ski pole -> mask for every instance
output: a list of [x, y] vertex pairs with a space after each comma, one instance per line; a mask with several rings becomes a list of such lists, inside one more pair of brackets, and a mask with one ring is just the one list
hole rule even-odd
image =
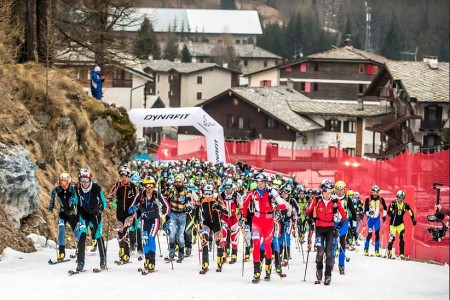
[[[97, 243], [100, 243], [100, 247], [101, 247], [105, 257], [105, 264], [106, 270], [108, 270], [107, 265], [107, 257], [106, 248], [102, 248], [105, 247], [103, 243], [103, 238], [101, 235], [99, 239], [98, 237]], [[97, 231], [98, 229], [99, 224], [97, 215], [95, 215], [95, 217], [97, 224]], [[109, 232], [109, 223], [108, 225], [108, 234]], [[95, 235], [94, 236], [95, 238]]]
[[287, 244], [287, 240], [286, 236], [287, 234], [288, 233], [284, 232], [284, 257], [288, 258], [287, 259], [287, 265], [289, 271], [289, 256]]
[[161, 248], [159, 236], [159, 230], [158, 228], [157, 237], [158, 244], [160, 255], [160, 257], [162, 257], [162, 253]]
[[[172, 270], [174, 270], [172, 258], [171, 260], [170, 255], [170, 249], [169, 252], [169, 259], [171, 263]], [[169, 239], [167, 233], [166, 234], [166, 239], [168, 246], [169, 244]]]
[[[308, 264], [310, 251], [311, 251], [311, 247], [310, 246], [307, 248], [309, 248], [307, 252], [306, 266], [305, 267], [304, 277], [303, 281], [306, 282], [306, 276]], [[312, 233], [313, 233], [311, 229], [308, 234], [308, 242], [307, 240], [308, 245], [311, 245], [311, 243]]]

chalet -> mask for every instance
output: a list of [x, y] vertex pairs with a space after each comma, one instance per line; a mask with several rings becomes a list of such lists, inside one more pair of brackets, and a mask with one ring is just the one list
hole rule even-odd
[[190, 63], [172, 62], [165, 60], [154, 60], [143, 63], [143, 70], [155, 80], [149, 84], [149, 94], [159, 96], [167, 107], [184, 107], [195, 106], [199, 103], [216, 95], [230, 88], [238, 85], [238, 77], [240, 72], [223, 67], [213, 63]]
[[[340, 48], [336, 48], [323, 52], [310, 55], [303, 60], [280, 67], [279, 83], [272, 83], [272, 85], [279, 84], [286, 85], [291, 81], [294, 89], [306, 95], [312, 99], [343, 100], [356, 100], [363, 95], [367, 87], [373, 80], [386, 59], [378, 55], [358, 49], [352, 47], [350, 41], [346, 41], [346, 46]], [[253, 85], [258, 83], [253, 81]]]
[[[194, 42], [217, 44], [227, 35], [232, 36], [232, 44], [245, 44], [256, 43], [257, 36], [262, 34], [262, 29], [257, 10], [228, 10], [206, 9], [182, 9], [160, 8], [137, 8], [131, 17], [133, 19], [142, 20], [146, 17], [152, 22], [154, 30], [158, 37], [163, 42], [166, 33], [171, 32], [176, 33], [180, 40], [188, 40]], [[141, 22], [135, 22], [131, 25], [117, 29], [129, 32], [137, 32], [140, 28]]]
[[[265, 50], [253, 44], [239, 44], [237, 45], [232, 45], [239, 63], [240, 70], [243, 74], [252, 73], [261, 70], [277, 66], [281, 57]], [[187, 43], [186, 45], [188, 48], [194, 62], [213, 62], [215, 58], [216, 58], [225, 52], [227, 45], [222, 42], [218, 44], [194, 43]], [[180, 43], [180, 51], [184, 44]]]
[[371, 152], [373, 157], [380, 158], [386, 158], [404, 150], [407, 145], [417, 148], [433, 148], [440, 145], [444, 132], [449, 130], [447, 125], [449, 108], [449, 62], [438, 62], [436, 57], [426, 57], [423, 62], [401, 61], [387, 61], [368, 88], [365, 93], [365, 97], [377, 97], [382, 101], [386, 101], [391, 108], [392, 112], [373, 124], [367, 124], [366, 130], [372, 131], [377, 142]]

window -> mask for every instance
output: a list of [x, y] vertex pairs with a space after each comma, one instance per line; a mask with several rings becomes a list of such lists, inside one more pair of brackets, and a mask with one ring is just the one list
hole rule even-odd
[[157, 78], [157, 82], [160, 82], [160, 75], [158, 73]]
[[304, 92], [308, 93], [311, 92], [311, 82], [303, 82], [302, 85], [302, 89], [304, 85]]
[[202, 98], [202, 93], [201, 92], [197, 92], [197, 100], [201, 100]]
[[115, 87], [132, 87], [132, 74], [123, 70], [115, 70], [113, 74], [113, 79], [112, 86]]
[[364, 93], [365, 89], [365, 85], [363, 84], [359, 84], [358, 87], [358, 93], [362, 95]]
[[202, 76], [197, 76], [197, 84], [202, 84]]
[[237, 120], [238, 122], [238, 127], [239, 129], [243, 129], [244, 127], [244, 117], [240, 116], [239, 115]]
[[268, 62], [266, 61], [265, 60], [263, 64], [265, 68], [268, 66]]
[[244, 60], [244, 66], [247, 67], [248, 65], [248, 60]]
[[373, 65], [367, 65], [367, 75], [373, 75]]
[[300, 72], [302, 73], [306, 73], [307, 69], [307, 64], [305, 63], [301, 63], [300, 66]]
[[241, 44], [241, 41], [240, 40], [236, 40], [235, 43], [237, 44]]
[[204, 63], [204, 59], [200, 59], [199, 61], [200, 63]]
[[236, 126], [236, 120], [234, 115], [227, 115], [227, 127], [232, 128]]
[[316, 92], [318, 91], [318, 83], [313, 83], [313, 91]]
[[278, 126], [277, 127], [277, 122], [274, 118], [270, 117], [267, 118], [266, 128], [277, 128]]
[[356, 122], [352, 120], [347, 120], [349, 121], [344, 121], [343, 126], [343, 132], [346, 133], [355, 133], [356, 131]]
[[337, 119], [334, 119], [330, 120], [325, 120], [325, 126], [324, 130], [326, 131], [335, 132], [341, 132], [341, 121], [335, 120]]
[[314, 62], [314, 71], [319, 71], [319, 63], [318, 62]]
[[223, 42], [223, 40], [222, 39], [218, 39], [217, 43], [220, 44], [224, 43]]
[[365, 72], [365, 65], [363, 64], [359, 64], [359, 74], [364, 74]]
[[286, 67], [285, 70], [287, 73], [291, 73], [292, 72], [292, 68], [290, 67]]
[[271, 80], [261, 80], [260, 83], [260, 87], [265, 87], [263, 86], [270, 87], [271, 87]]
[[376, 74], [380, 71], [379, 70], [378, 66], [374, 65], [373, 66], [373, 74], [377, 75]]
[[301, 82], [301, 92], [305, 92], [306, 90], [306, 83], [305, 82]]

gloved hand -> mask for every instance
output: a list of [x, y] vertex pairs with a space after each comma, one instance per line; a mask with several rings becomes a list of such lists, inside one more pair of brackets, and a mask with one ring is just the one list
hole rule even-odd
[[139, 206], [133, 205], [135, 206], [131, 206], [128, 210], [129, 213], [132, 214], [133, 214], [137, 211], [138, 207]]
[[169, 220], [166, 220], [163, 225], [163, 230], [168, 234], [170, 234], [170, 224]]
[[167, 209], [166, 206], [162, 206], [161, 210], [162, 214], [166, 214], [167, 213]]
[[340, 228], [340, 226], [338, 226], [334, 229], [333, 234], [333, 235], [335, 238], [339, 238]]
[[383, 216], [382, 218], [383, 224], [386, 220], [386, 216]]
[[412, 219], [412, 222], [414, 226], [418, 223], [417, 222], [415, 219]]
[[245, 233], [246, 232], [250, 232], [250, 225], [245, 225], [244, 228]]
[[54, 203], [50, 202], [49, 207], [48, 205], [48, 209], [51, 213], [54, 207]]
[[193, 208], [194, 207], [190, 204], [187, 204], [186, 207], [186, 212], [188, 213], [192, 212]]
[[372, 217], [373, 217], [374, 213], [373, 211], [367, 211], [366, 214], [367, 216]]
[[211, 205], [212, 210], [217, 210], [218, 208], [218, 203], [217, 202], [213, 202], [212, 207]]
[[72, 196], [69, 200], [69, 205], [71, 206], [75, 205], [75, 198], [73, 197]]
[[240, 220], [239, 219], [240, 226], [244, 226], [246, 222], [246, 218], [242, 216]]

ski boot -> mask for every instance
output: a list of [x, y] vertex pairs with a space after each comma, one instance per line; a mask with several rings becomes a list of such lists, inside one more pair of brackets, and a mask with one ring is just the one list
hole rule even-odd
[[63, 252], [59, 252], [61, 253], [58, 253], [57, 257], [57, 261], [63, 261], [65, 258], [65, 253]]
[[80, 272], [83, 271], [84, 267], [84, 262], [79, 262], [77, 263], [76, 272]]
[[261, 265], [261, 263], [259, 262], [254, 262], [254, 273], [252, 281], [253, 284], [259, 283], [261, 275], [261, 269], [260, 271]]
[[375, 250], [375, 256], [377, 257], [381, 257], [381, 252], [379, 250]]
[[387, 258], [392, 259], [392, 250], [388, 250], [387, 253]]
[[216, 272], [222, 272], [222, 269], [224, 257], [217, 257], [217, 267]]
[[325, 275], [324, 285], [329, 285], [331, 281], [331, 275]]
[[100, 269], [103, 270], [107, 269], [107, 265], [106, 258], [101, 258], [100, 261]]
[[192, 248], [188, 247], [187, 246], [185, 256], [187, 257], [191, 255], [192, 251]]
[[231, 259], [229, 263], [232, 264], [236, 263], [237, 259], [237, 250], [233, 249], [231, 253]]
[[169, 250], [169, 259], [172, 260], [174, 259], [175, 255], [175, 249], [171, 247]]
[[204, 262], [202, 265], [202, 267], [199, 273], [200, 274], [205, 274], [208, 270], [209, 264], [208, 262]]
[[179, 249], [177, 263], [182, 263], [182, 262], [184, 258], [184, 247], [179, 247]]
[[97, 241], [95, 238], [92, 242], [92, 246], [90, 252], [96, 252], [98, 244], [97, 245]]
[[149, 259], [145, 259], [144, 264], [144, 268], [146, 273], [154, 272], [155, 266], [155, 264], [150, 262], [150, 260]]
[[315, 284], [319, 284], [321, 283], [323, 274], [322, 269], [318, 269], [317, 271], [316, 269], [316, 279]]
[[346, 267], [339, 265], [338, 268], [339, 266], [339, 271], [340, 275], [345, 275], [345, 273], [344, 268]]
[[404, 254], [402, 254], [404, 253], [400, 254], [400, 258], [401, 260], [405, 260], [406, 258]]
[[369, 252], [368, 249], [364, 249], [364, 256], [369, 256]]
[[271, 273], [272, 269], [272, 265], [271, 260], [267, 260], [266, 258], [265, 268], [266, 276], [265, 274], [264, 280], [270, 280]]

